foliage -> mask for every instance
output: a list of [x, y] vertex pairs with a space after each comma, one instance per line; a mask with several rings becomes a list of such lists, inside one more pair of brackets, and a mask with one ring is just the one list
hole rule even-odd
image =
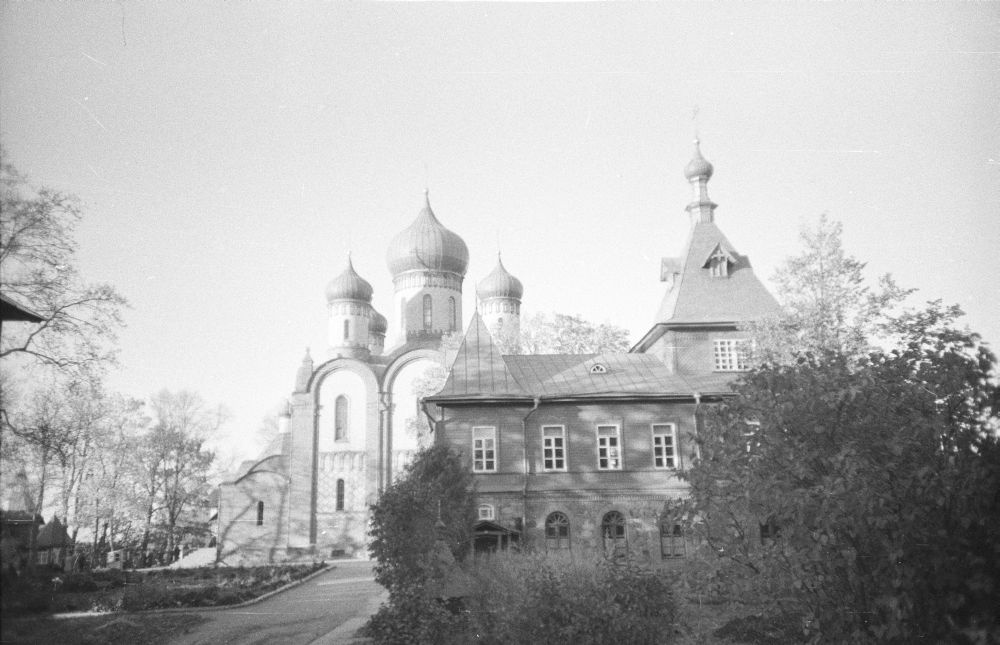
[[[461, 560], [469, 550], [474, 513], [472, 476], [459, 454], [444, 446], [437, 445], [422, 450], [406, 468], [403, 475], [386, 490], [371, 510], [370, 551], [377, 561], [374, 568], [376, 581], [390, 591], [390, 603], [397, 597], [402, 598], [410, 587], [422, 585], [435, 574], [435, 544], [440, 538], [456, 559]], [[436, 526], [439, 520], [443, 526]]]
[[676, 611], [672, 589], [666, 575], [629, 564], [614, 564], [604, 560], [591, 563], [582, 563], [534, 554], [500, 553], [488, 558], [476, 560], [473, 570], [477, 583], [475, 594], [468, 602], [472, 630], [483, 643], [557, 642], [562, 643], [662, 643], [671, 642]]
[[[553, 314], [551, 318], [542, 312], [523, 319], [520, 326], [520, 353], [529, 354], [574, 354], [626, 352], [630, 347], [627, 330], [608, 323], [594, 324], [577, 315]], [[502, 353], [516, 353], [505, 351], [501, 348]]]
[[6, 326], [0, 346], [0, 357], [29, 356], [42, 363], [66, 371], [92, 370], [114, 359], [116, 332], [122, 325], [121, 309], [128, 303], [112, 286], [105, 284], [84, 284], [75, 266], [77, 246], [73, 236], [74, 228], [82, 216], [74, 199], [49, 188], [31, 189], [26, 181], [4, 157], [0, 148], [0, 257], [0, 291], [43, 317], [41, 324]]
[[842, 242], [842, 223], [830, 220], [824, 213], [814, 228], [803, 228], [799, 235], [805, 248], [800, 255], [788, 259], [773, 277], [784, 312], [779, 318], [760, 321], [748, 325], [754, 339], [754, 357], [757, 362], [793, 363], [795, 352], [810, 353], [818, 356], [831, 352], [853, 357], [862, 357], [870, 347], [871, 340], [883, 334], [894, 310], [912, 291], [900, 288], [887, 273], [880, 277], [876, 288], [867, 287], [863, 272], [866, 264], [845, 253]]
[[[748, 374], [737, 387], [735, 399], [709, 413], [700, 440], [701, 457], [689, 473], [696, 530], [716, 557], [717, 571], [724, 572], [736, 595], [757, 594], [782, 608], [805, 615], [814, 636], [828, 642], [960, 642], [999, 627], [994, 604], [1000, 585], [1000, 496], [1000, 445], [995, 424], [1000, 402], [995, 358], [976, 335], [952, 327], [959, 310], [933, 303], [924, 311], [898, 317], [891, 330], [901, 341], [898, 348], [858, 358], [832, 351], [800, 356], [793, 365], [767, 365]], [[762, 540], [761, 525], [769, 525], [772, 537]]]
[[676, 611], [671, 587], [665, 575], [626, 564], [612, 564], [603, 560], [593, 563], [575, 563], [567, 559], [534, 554], [501, 552], [486, 558], [477, 558], [467, 567], [475, 582], [468, 597], [450, 606], [430, 597], [417, 585], [405, 586], [390, 605], [385, 605], [369, 624], [368, 633], [377, 643], [517, 643], [540, 642], [567, 643], [662, 643], [671, 642]]

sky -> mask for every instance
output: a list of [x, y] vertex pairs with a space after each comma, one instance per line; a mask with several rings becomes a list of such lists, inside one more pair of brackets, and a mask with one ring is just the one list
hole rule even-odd
[[665, 290], [659, 281], [660, 258], [680, 254], [687, 231], [690, 189], [683, 176], [696, 129], [715, 172], [709, 186], [720, 228], [766, 281], [786, 257], [800, 252], [799, 231], [824, 213], [843, 223], [845, 247], [876, 276], [890, 271], [901, 285], [920, 289], [914, 303], [937, 299], [963, 306], [967, 324], [995, 346], [1000, 345], [1000, 288], [994, 275], [1000, 228], [1000, 2], [870, 3], [334, 3], [300, 2], [3, 2], [0, 9], [0, 137], [9, 158], [33, 183], [77, 194], [82, 205], [79, 263], [87, 281], [113, 283], [131, 302], [120, 341], [121, 367], [110, 376], [110, 387], [140, 398], [162, 389], [190, 389], [232, 410], [219, 445], [246, 458], [256, 451], [261, 419], [289, 395], [306, 347], [319, 360], [327, 355], [325, 285], [343, 269], [348, 250], [359, 273], [375, 287], [374, 307], [391, 317], [392, 286], [384, 255], [391, 238], [417, 217], [426, 187], [437, 218], [467, 242], [471, 259], [464, 290], [465, 323], [474, 309], [474, 285], [492, 270], [499, 249], [506, 267], [525, 284], [524, 310], [573, 314], [626, 327], [635, 341], [647, 331]]

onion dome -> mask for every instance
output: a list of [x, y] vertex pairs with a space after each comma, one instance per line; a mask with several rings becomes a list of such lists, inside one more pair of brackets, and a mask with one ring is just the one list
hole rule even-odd
[[328, 302], [346, 299], [370, 302], [373, 294], [373, 290], [370, 284], [355, 271], [349, 254], [347, 266], [341, 274], [328, 283], [325, 293]]
[[387, 262], [390, 272], [395, 276], [407, 271], [422, 271], [426, 270], [450, 272], [464, 276], [468, 267], [469, 253], [465, 243], [458, 235], [444, 227], [438, 220], [431, 209], [427, 195], [425, 190], [425, 206], [411, 225], [394, 237], [389, 246], [387, 254]]
[[694, 156], [685, 168], [684, 173], [685, 177], [690, 181], [703, 178], [706, 182], [712, 176], [714, 169], [711, 163], [706, 160], [702, 155], [700, 149], [700, 143], [698, 139], [694, 139], [694, 143], [695, 147]]
[[369, 329], [371, 333], [385, 335], [387, 328], [387, 320], [385, 316], [378, 312], [372, 309], [372, 316], [371, 321], [369, 324]]
[[523, 294], [523, 287], [521, 282], [506, 270], [498, 252], [498, 263], [492, 272], [477, 285], [477, 295], [482, 300], [493, 298], [514, 298], [520, 300]]

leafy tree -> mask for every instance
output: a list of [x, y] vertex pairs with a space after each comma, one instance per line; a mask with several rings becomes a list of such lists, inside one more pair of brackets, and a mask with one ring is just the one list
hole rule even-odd
[[74, 228], [81, 218], [79, 207], [73, 198], [47, 188], [31, 189], [26, 181], [4, 157], [0, 148], [0, 256], [0, 292], [41, 315], [42, 323], [5, 328], [0, 348], [0, 357], [29, 356], [46, 365], [69, 371], [92, 369], [114, 359], [116, 331], [122, 325], [121, 310], [128, 303], [112, 286], [105, 284], [84, 284], [75, 266], [77, 244], [73, 237]]
[[995, 357], [976, 335], [953, 327], [958, 310], [932, 303], [926, 310], [898, 317], [890, 327], [901, 343], [890, 351], [874, 351], [860, 358], [824, 347], [787, 365], [769, 364], [748, 374], [738, 386], [735, 399], [709, 412], [699, 441], [701, 457], [688, 474], [696, 532], [702, 536], [717, 570], [739, 594], [753, 594], [799, 608], [817, 639], [827, 642], [985, 642], [1000, 629], [994, 606], [1000, 583], [1000, 443], [995, 422], [1000, 403]]
[[152, 426], [139, 439], [138, 458], [140, 489], [145, 524], [141, 546], [143, 553], [147, 550], [152, 533], [154, 515], [163, 514], [167, 550], [172, 551], [176, 543], [178, 523], [184, 514], [207, 498], [209, 491], [208, 478], [215, 453], [206, 449], [205, 443], [220, 427], [227, 417], [223, 408], [209, 409], [199, 394], [188, 391], [172, 392], [164, 390], [151, 397]]
[[[471, 472], [463, 465], [460, 455], [443, 446], [438, 445], [423, 449], [407, 467], [403, 475], [387, 489], [372, 508], [370, 532], [370, 551], [376, 559], [375, 579], [390, 591], [390, 602], [395, 595], [405, 594], [414, 586], [420, 587], [433, 575], [435, 546], [437, 539], [442, 539], [456, 559], [461, 560], [469, 550], [474, 513]], [[437, 526], [439, 519], [443, 526]]]
[[[551, 318], [543, 313], [537, 313], [532, 316], [524, 318], [521, 323], [519, 348], [521, 353], [530, 354], [575, 354], [617, 352], [626, 352], [630, 347], [627, 330], [608, 323], [595, 325], [579, 316], [554, 313]], [[515, 343], [497, 330], [490, 330], [508, 345], [507, 349], [516, 349]], [[502, 347], [502, 353], [518, 353], [507, 351]]]
[[863, 356], [870, 347], [872, 339], [882, 336], [891, 322], [893, 311], [912, 291], [900, 288], [888, 273], [880, 277], [876, 289], [867, 285], [863, 273], [866, 264], [845, 253], [842, 241], [842, 223], [829, 219], [824, 213], [814, 228], [803, 228], [799, 235], [804, 247], [800, 255], [789, 258], [773, 277], [778, 297], [784, 309], [782, 316], [748, 325], [754, 336], [754, 357], [759, 362], [792, 363], [797, 352], [812, 353], [816, 356], [832, 352], [852, 357]]

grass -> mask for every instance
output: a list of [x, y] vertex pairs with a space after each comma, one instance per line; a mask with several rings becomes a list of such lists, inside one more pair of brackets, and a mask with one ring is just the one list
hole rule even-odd
[[39, 616], [19, 618], [4, 617], [0, 638], [5, 643], [49, 645], [53, 644], [68, 645], [151, 645], [164, 642], [168, 637], [184, 633], [192, 627], [206, 620], [197, 614], [179, 613], [144, 615], [140, 617], [123, 614], [115, 614], [57, 619]]

